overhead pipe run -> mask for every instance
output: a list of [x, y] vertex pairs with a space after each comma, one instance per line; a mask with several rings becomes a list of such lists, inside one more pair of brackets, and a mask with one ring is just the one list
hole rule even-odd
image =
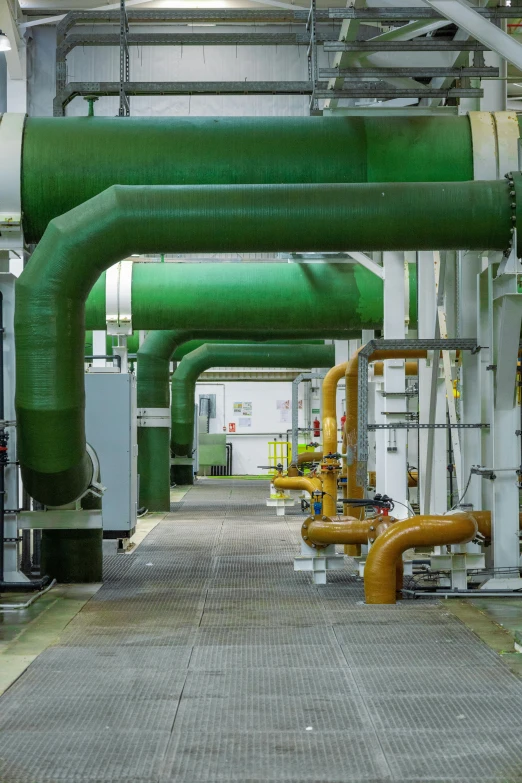
[[[507, 249], [517, 220], [508, 182], [483, 181], [460, 183], [352, 185], [204, 186], [112, 187], [68, 213], [52, 220], [16, 285], [16, 401], [21, 470], [27, 491], [37, 500], [52, 507], [75, 501], [87, 491], [94, 477], [93, 466], [86, 449], [85, 432], [83, 358], [85, 335], [85, 303], [92, 287], [106, 268], [133, 253], [181, 252], [338, 251], [349, 245], [354, 249], [381, 248], [384, 236], [390, 248]], [[228, 323], [235, 320], [230, 301], [216, 308], [216, 297], [207, 280], [190, 301], [185, 300], [185, 313], [192, 315], [186, 329], [205, 319], [203, 315], [228, 308]], [[256, 288], [249, 297], [252, 320], [265, 327], [279, 309], [260, 309], [261, 290]], [[310, 280], [308, 298], [315, 317], [313, 281], [305, 267], [298, 271]], [[275, 296], [279, 305], [288, 292], [281, 287]], [[344, 300], [341, 324], [350, 308]], [[162, 271], [171, 265], [157, 264]], [[518, 174], [514, 189], [520, 189]]]
[[[193, 185], [242, 184], [466, 181], [474, 177], [474, 128], [471, 115], [483, 115], [489, 117], [493, 132], [490, 155], [495, 165], [495, 118], [500, 115], [512, 116], [509, 112], [477, 113], [460, 117], [423, 117], [183, 118], [167, 117], [141, 118], [26, 118], [20, 115], [20, 136], [11, 156], [19, 166], [13, 181], [17, 184], [26, 243], [38, 243], [50, 221], [115, 185]], [[4, 122], [11, 117], [17, 119], [19, 115], [4, 115]]]
[[[358, 264], [271, 264], [255, 263], [243, 264], [185, 263], [132, 263], [132, 320], [134, 328], [140, 330], [182, 330], [196, 337], [226, 336], [237, 341], [259, 336], [277, 340], [317, 338], [319, 323], [321, 336], [326, 339], [346, 339], [359, 335], [361, 329], [381, 329], [383, 321], [383, 280]], [[106, 301], [106, 277], [103, 272], [86, 301], [86, 329], [105, 329], [107, 320]], [[409, 317], [413, 329], [417, 322], [417, 305], [415, 264], [409, 266]], [[172, 358], [179, 361], [183, 354], [175, 353]]]

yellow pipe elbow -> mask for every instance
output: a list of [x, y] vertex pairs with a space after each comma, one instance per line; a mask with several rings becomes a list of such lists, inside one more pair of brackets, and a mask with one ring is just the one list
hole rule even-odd
[[337, 415], [336, 402], [337, 386], [340, 380], [346, 373], [348, 362], [343, 362], [331, 368], [323, 379], [322, 390], [323, 419], [322, 423], [323, 427], [323, 454], [334, 453], [337, 451]]
[[274, 486], [278, 489], [303, 490], [307, 491], [311, 496], [316, 490], [322, 491], [322, 484], [320, 478], [302, 477], [288, 477], [278, 476], [273, 481]]
[[471, 541], [477, 534], [477, 523], [471, 514], [459, 513], [454, 515], [442, 516], [417, 516], [393, 524], [380, 535], [370, 549], [366, 563], [364, 576], [365, 598], [367, 604], [394, 604], [396, 600], [396, 562], [407, 549], [418, 546], [434, 546], [464, 543]]

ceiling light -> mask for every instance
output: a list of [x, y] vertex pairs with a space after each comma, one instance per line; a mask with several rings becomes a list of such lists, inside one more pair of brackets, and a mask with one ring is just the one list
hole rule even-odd
[[11, 45], [7, 36], [0, 30], [0, 52], [4, 52], [12, 50], [11, 49]]

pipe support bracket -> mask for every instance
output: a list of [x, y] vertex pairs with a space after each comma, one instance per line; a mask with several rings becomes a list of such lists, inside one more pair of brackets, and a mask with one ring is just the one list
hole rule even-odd
[[107, 334], [116, 336], [121, 335], [133, 336], [132, 316], [132, 285], [133, 261], [121, 261], [109, 268], [106, 273], [106, 312]]

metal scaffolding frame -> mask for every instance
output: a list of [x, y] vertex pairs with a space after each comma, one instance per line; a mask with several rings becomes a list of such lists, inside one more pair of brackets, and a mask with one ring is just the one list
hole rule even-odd
[[[358, 368], [358, 413], [357, 436], [357, 484], [364, 486], [366, 479], [366, 472], [369, 453], [368, 434], [368, 373], [369, 359], [375, 351], [414, 350], [443, 350], [447, 351], [462, 350], [477, 352], [480, 348], [475, 339], [460, 338], [450, 339], [387, 339], [371, 340], [359, 351]], [[403, 423], [402, 428], [420, 428], [419, 423]], [[387, 429], [398, 428], [398, 424], [390, 426], [386, 425]], [[480, 426], [472, 424], [467, 426]]]

